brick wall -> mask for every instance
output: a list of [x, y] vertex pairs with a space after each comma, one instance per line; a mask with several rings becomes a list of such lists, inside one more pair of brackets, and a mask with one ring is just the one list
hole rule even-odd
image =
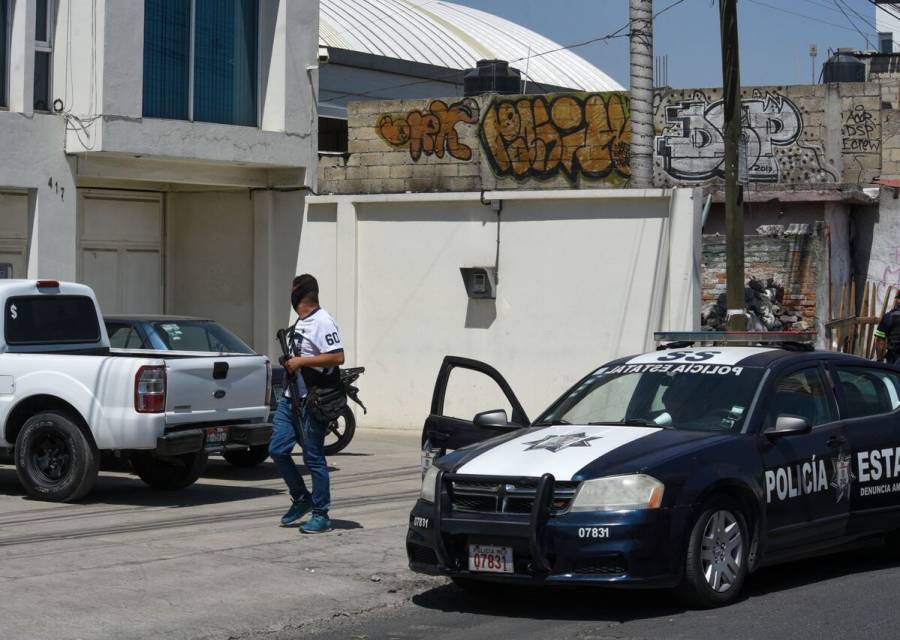
[[[820, 314], [818, 307], [817, 285], [823, 257], [823, 227], [811, 228], [807, 225], [793, 225], [787, 229], [770, 236], [745, 236], [745, 273], [747, 281], [746, 296], [749, 308], [753, 309], [761, 319], [770, 313], [771, 326], [766, 326], [770, 330], [815, 330]], [[701, 272], [702, 318], [704, 326], [720, 329], [725, 317], [726, 272], [725, 237], [717, 234], [703, 236]]]

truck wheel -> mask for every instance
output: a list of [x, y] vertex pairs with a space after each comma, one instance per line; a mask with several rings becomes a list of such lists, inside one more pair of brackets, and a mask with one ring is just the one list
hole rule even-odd
[[690, 533], [685, 556], [685, 572], [682, 584], [678, 588], [679, 595], [689, 603], [705, 607], [716, 607], [730, 604], [738, 597], [748, 572], [748, 554], [751, 543], [745, 518], [740, 508], [732, 501], [724, 497], [716, 497], [705, 504]]
[[135, 472], [145, 483], [154, 488], [165, 490], [177, 490], [193, 484], [205, 470], [207, 462], [207, 455], [205, 451], [201, 451], [171, 456], [157, 456], [153, 451], [135, 451], [130, 458]]
[[29, 496], [42, 500], [63, 502], [77, 500], [89, 492], [96, 481], [99, 465], [99, 455], [78, 425], [64, 414], [55, 412], [43, 412], [28, 419], [19, 433], [15, 444], [15, 464], [18, 477]]
[[354, 435], [356, 426], [355, 417], [349, 406], [345, 406], [340, 416], [329, 424], [325, 439], [324, 453], [327, 456], [333, 455], [341, 451], [348, 446]]
[[265, 461], [268, 457], [268, 445], [258, 445], [242, 450], [236, 450], [226, 451], [222, 454], [224, 459], [231, 464], [238, 467], [247, 468], [255, 466]]

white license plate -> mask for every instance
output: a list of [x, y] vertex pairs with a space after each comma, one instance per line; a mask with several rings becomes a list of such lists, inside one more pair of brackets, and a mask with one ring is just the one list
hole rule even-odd
[[228, 431], [227, 427], [213, 427], [206, 429], [206, 442], [207, 446], [225, 444], [228, 436]]
[[514, 573], [513, 556], [513, 550], [511, 547], [487, 545], [483, 545], [469, 544], [468, 571], [479, 572]]

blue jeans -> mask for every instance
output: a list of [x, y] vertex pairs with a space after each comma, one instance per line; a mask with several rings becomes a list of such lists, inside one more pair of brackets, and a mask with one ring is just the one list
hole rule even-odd
[[291, 453], [297, 441], [293, 411], [290, 399], [284, 398], [279, 401], [273, 421], [273, 430], [269, 445], [269, 453], [287, 485], [291, 496], [295, 500], [305, 500], [311, 497], [313, 514], [327, 516], [330, 505], [330, 494], [329, 475], [324, 452], [324, 442], [327, 426], [315, 421], [306, 411], [302, 412], [302, 425], [305, 444], [302, 451], [304, 463], [310, 472], [313, 489], [311, 495], [302, 479], [298, 466], [294, 463]]

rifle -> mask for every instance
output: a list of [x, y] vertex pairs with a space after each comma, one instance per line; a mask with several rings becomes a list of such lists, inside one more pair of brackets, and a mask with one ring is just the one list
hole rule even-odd
[[[295, 419], [292, 422], [297, 439], [301, 447], [305, 447], [302, 424], [302, 410], [296, 372], [291, 372], [285, 369], [285, 380], [290, 391], [290, 398], [293, 414]], [[288, 331], [285, 329], [279, 329], [276, 335], [276, 339], [282, 351], [282, 355], [279, 359], [279, 363], [283, 366], [292, 355], [289, 344]]]

